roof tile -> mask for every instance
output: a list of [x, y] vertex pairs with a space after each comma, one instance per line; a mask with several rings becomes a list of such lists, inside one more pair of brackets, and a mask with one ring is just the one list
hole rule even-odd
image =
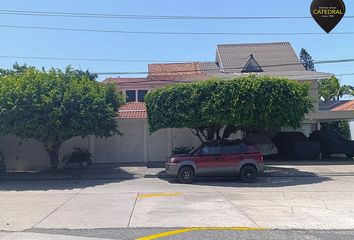
[[354, 110], [354, 100], [352, 101], [350, 101], [343, 104], [331, 110], [332, 111], [349, 111]]
[[119, 109], [118, 114], [118, 119], [146, 119], [147, 117], [145, 103], [141, 102], [128, 102]]

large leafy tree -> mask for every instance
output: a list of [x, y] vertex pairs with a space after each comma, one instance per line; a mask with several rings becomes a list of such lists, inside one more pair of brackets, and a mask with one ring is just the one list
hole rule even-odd
[[[354, 96], [354, 90], [352, 86], [348, 85], [340, 85], [339, 79], [334, 76], [332, 77], [327, 79], [319, 80], [319, 96], [320, 100], [324, 100], [326, 102], [333, 100], [339, 100], [345, 95], [350, 95]], [[350, 139], [351, 136], [349, 122], [347, 121], [336, 121], [332, 122], [326, 123], [321, 123], [321, 128], [329, 128], [333, 130], [337, 131], [345, 138]]]
[[[34, 69], [36, 68], [32, 66], [28, 66], [26, 63], [22, 65], [20, 65], [16, 62], [17, 63], [13, 64], [12, 69], [1, 69], [0, 67], [0, 77], [8, 75], [16, 75], [21, 74], [30, 69]], [[89, 78], [91, 80], [96, 80], [98, 76], [99, 75], [91, 73], [87, 70], [86, 71], [78, 70], [73, 70], [69, 65], [66, 69], [72, 72], [71, 73], [71, 74], [75, 74], [79, 77], [85, 76]], [[42, 70], [45, 71], [44, 67], [43, 66]]]
[[29, 69], [36, 69], [32, 66], [28, 66], [27, 64], [21, 65], [20, 65], [16, 62], [17, 63], [13, 64], [12, 69], [1, 69], [0, 67], [0, 77], [2, 77], [8, 75], [12, 75], [21, 74], [28, 70]]
[[48, 71], [40, 70], [31, 67], [20, 71], [11, 72], [0, 77], [0, 134], [9, 134], [24, 138], [32, 138], [41, 142], [48, 154], [50, 163], [52, 169], [57, 169], [59, 160], [58, 156], [61, 145], [67, 140], [75, 136], [82, 136], [95, 135], [101, 137], [107, 137], [118, 132], [117, 125], [115, 118], [118, 107], [123, 103], [123, 98], [117, 93], [115, 85], [106, 85], [91, 80], [88, 74], [78, 74], [78, 72], [70, 68], [65, 71], [54, 69]]
[[166, 128], [180, 128], [187, 127], [191, 129], [193, 133], [199, 137], [201, 141], [226, 138], [232, 133], [239, 129], [246, 130], [263, 129], [286, 126], [293, 127], [298, 127], [303, 119], [305, 114], [310, 112], [313, 107], [313, 102], [308, 93], [309, 89], [307, 85], [294, 81], [283, 78], [275, 78], [267, 76], [263, 77], [259, 77], [255, 75], [229, 80], [216, 79], [189, 83], [185, 83], [170, 85], [160, 89], [154, 90], [147, 94], [145, 98], [147, 108], [149, 127], [151, 132]]
[[319, 80], [319, 98], [327, 102], [327, 101], [334, 100], [339, 100], [345, 95], [350, 95], [354, 96], [353, 86], [347, 85], [340, 85], [339, 79], [334, 76], [330, 78]]
[[313, 71], [315, 71], [314, 63], [312, 58], [310, 54], [308, 53], [306, 49], [302, 48], [300, 52], [300, 60], [306, 70]]

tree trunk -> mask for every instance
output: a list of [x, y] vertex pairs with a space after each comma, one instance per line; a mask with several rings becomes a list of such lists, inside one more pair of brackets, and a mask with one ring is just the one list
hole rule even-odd
[[53, 170], [57, 170], [59, 162], [59, 152], [61, 145], [61, 143], [55, 143], [57, 144], [49, 145], [44, 145], [45, 148], [48, 154], [51, 168]]
[[225, 127], [222, 138], [223, 139], [229, 138], [232, 133], [236, 133], [239, 129], [239, 128], [233, 125], [229, 125]]

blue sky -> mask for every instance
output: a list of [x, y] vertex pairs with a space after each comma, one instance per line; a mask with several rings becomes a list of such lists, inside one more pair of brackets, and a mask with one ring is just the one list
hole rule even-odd
[[[133, 59], [185, 61], [213, 61], [215, 57], [215, 45], [223, 43], [236, 43], [290, 41], [298, 54], [302, 46], [306, 48], [315, 60], [340, 59], [354, 58], [354, 35], [334, 35], [330, 34], [311, 36], [191, 36], [127, 35], [108, 33], [69, 32], [0, 28], [1, 33], [0, 42], [0, 55], [77, 58]], [[120, 14], [173, 15], [243, 16], [310, 16], [310, 9], [311, 0], [284, 1], [276, 0], [228, 0], [209, 1], [205, 0], [176, 0], [172, 1], [160, 0], [131, 0], [127, 1], [119, 0], [53, 0], [49, 1], [37, 0], [14, 0], [2, 2], [0, 9], [46, 11], [78, 12]], [[312, 19], [288, 20], [210, 20], [206, 21], [196, 20], [148, 20], [94, 19], [22, 16], [0, 15], [0, 25], [16, 25], [54, 27], [87, 28], [138, 31], [160, 31], [255, 32], [324, 32]], [[53, 67], [62, 68], [69, 64], [76, 68], [87, 69], [93, 72], [147, 71], [147, 63], [101, 62], [8, 59], [0, 58], [0, 67], [9, 68], [16, 61], [39, 67]], [[332, 72], [337, 74], [354, 72], [354, 62], [349, 63], [325, 64], [315, 66], [318, 71]], [[354, 19], [343, 19], [332, 32], [354, 31]], [[353, 15], [354, 2], [350, 0], [344, 0], [347, 9], [346, 16]], [[342, 84], [354, 84], [354, 75], [341, 77]], [[109, 76], [100, 76], [101, 79]]]

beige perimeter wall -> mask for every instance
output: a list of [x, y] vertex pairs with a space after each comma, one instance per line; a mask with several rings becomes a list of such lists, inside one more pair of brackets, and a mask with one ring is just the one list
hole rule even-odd
[[[166, 129], [160, 130], [152, 134], [148, 134], [148, 125], [144, 118], [139, 120], [120, 120], [118, 124], [122, 135], [118, 135], [108, 138], [96, 138], [92, 136], [86, 138], [76, 137], [65, 142], [61, 148], [59, 158], [62, 159], [65, 155], [69, 154], [77, 147], [89, 149], [93, 156], [95, 163], [139, 162], [156, 161], [164, 161], [171, 156], [172, 151], [175, 147], [184, 146], [190, 146], [197, 147], [200, 143], [199, 139], [190, 133], [190, 129]], [[31, 139], [26, 140], [11, 136], [2, 136], [0, 139], [0, 151], [2, 151], [5, 157], [5, 163], [8, 170], [41, 170], [49, 168], [49, 162], [47, 154], [43, 147], [38, 141]]]

